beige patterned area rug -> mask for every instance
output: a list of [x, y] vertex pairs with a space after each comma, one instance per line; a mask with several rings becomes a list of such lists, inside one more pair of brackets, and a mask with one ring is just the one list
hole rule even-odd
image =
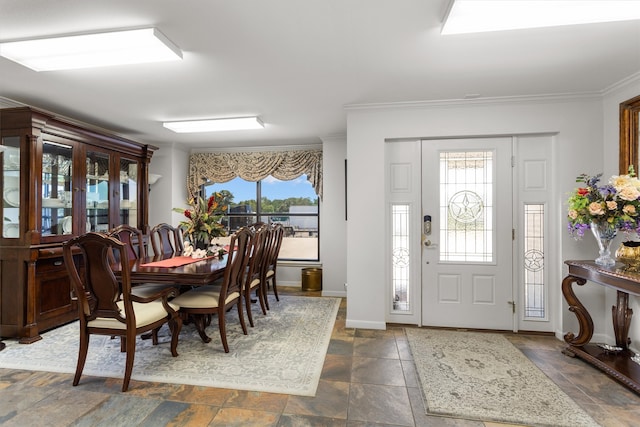
[[[227, 331], [230, 353], [224, 353], [215, 316], [207, 331], [212, 340], [209, 344], [203, 343], [192, 324], [183, 326], [178, 345], [179, 357], [173, 358], [170, 353], [168, 330], [165, 326], [160, 332], [160, 342], [156, 347], [148, 340], [138, 339], [132, 378], [136, 380], [195, 385], [307, 396], [315, 395], [340, 302], [340, 298], [281, 296], [280, 302], [272, 301], [267, 316], [263, 316], [258, 307], [253, 309], [255, 328], [248, 327], [248, 335], [243, 335], [235, 308], [228, 313]], [[70, 373], [75, 373], [78, 349], [78, 324], [75, 322], [43, 334], [43, 339], [30, 345], [18, 344], [16, 340], [3, 340], [8, 345], [0, 354], [0, 368], [5, 368]], [[125, 354], [120, 352], [120, 339], [92, 335], [83, 377], [90, 375], [105, 377], [122, 378], [124, 374]]]
[[599, 425], [558, 387], [521, 352], [501, 334], [407, 328], [406, 332], [423, 390], [428, 414], [465, 419], [509, 423], [531, 426], [565, 426], [570, 427]]

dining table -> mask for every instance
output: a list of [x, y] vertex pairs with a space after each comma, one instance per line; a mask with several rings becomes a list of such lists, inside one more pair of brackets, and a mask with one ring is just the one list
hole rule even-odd
[[[167, 254], [130, 260], [130, 275], [132, 286], [141, 283], [163, 283], [187, 286], [198, 286], [210, 284], [222, 277], [224, 273], [227, 261], [227, 255], [202, 258], [195, 258], [179, 255]], [[121, 267], [119, 263], [113, 266], [114, 275], [119, 278], [121, 274]]]

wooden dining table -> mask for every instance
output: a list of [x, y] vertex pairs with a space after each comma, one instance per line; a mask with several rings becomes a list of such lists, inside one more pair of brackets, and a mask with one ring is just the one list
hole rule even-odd
[[[130, 261], [131, 271], [130, 276], [133, 287], [137, 283], [163, 283], [190, 286], [206, 285], [212, 283], [223, 276], [227, 261], [227, 255], [222, 256], [222, 258], [214, 257], [187, 260], [186, 258], [179, 255], [160, 255], [158, 256], [142, 258]], [[116, 277], [120, 277], [121, 270], [119, 264], [113, 266], [113, 271]], [[174, 264], [180, 264], [186, 261], [190, 261], [186, 264], [171, 266]]]

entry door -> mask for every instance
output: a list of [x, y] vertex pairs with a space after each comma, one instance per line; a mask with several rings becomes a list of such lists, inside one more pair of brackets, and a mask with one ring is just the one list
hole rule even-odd
[[514, 293], [512, 269], [512, 138], [477, 138], [458, 140], [422, 140], [422, 194], [423, 216], [422, 275], [422, 325], [507, 330], [514, 329]]

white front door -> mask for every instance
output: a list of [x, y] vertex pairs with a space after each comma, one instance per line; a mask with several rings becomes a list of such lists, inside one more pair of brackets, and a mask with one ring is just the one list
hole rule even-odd
[[514, 307], [512, 222], [512, 137], [422, 141], [422, 210], [427, 228], [423, 236], [422, 255], [422, 325], [433, 326], [509, 330], [514, 328]]

